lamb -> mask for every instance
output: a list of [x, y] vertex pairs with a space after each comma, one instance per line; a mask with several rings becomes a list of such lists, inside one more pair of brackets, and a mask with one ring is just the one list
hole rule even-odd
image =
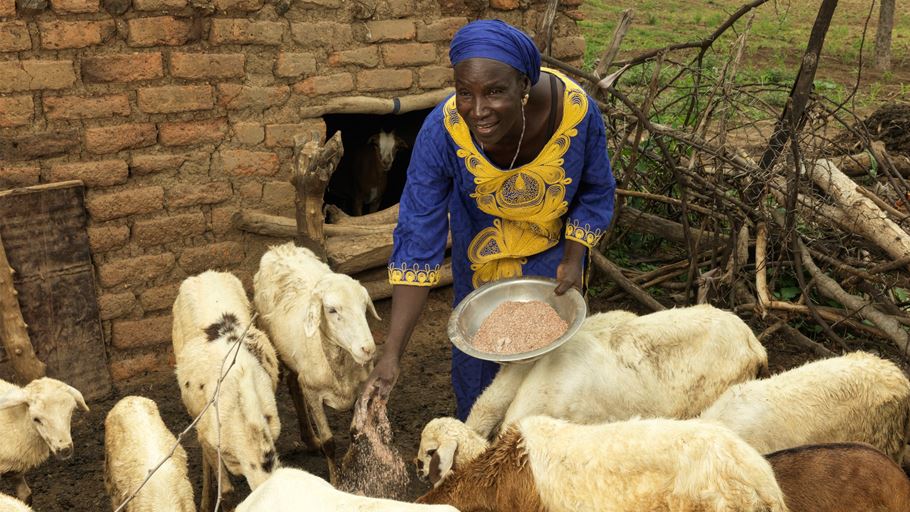
[[[586, 510], [633, 511], [690, 511], [783, 512], [787, 509], [769, 463], [756, 451], [726, 428], [695, 420], [639, 419], [596, 425], [578, 425], [547, 417], [536, 416], [523, 419], [508, 426], [495, 442], [478, 457], [441, 481], [436, 487], [418, 499], [417, 503], [448, 503], [463, 512], [520, 510], [557, 512]], [[475, 435], [463, 426], [468, 435]]]
[[[150, 471], [165, 461], [125, 508], [126, 512], [153, 512], [165, 510], [176, 512], [195, 512], [192, 487], [187, 476], [187, 454], [164, 424], [154, 401], [143, 397], [127, 396], [119, 401], [108, 414], [105, 421], [105, 487], [111, 499], [112, 510], [117, 510], [136, 489], [144, 482]], [[172, 456], [170, 451], [176, 446]]]
[[85, 411], [90, 411], [81, 393], [73, 387], [53, 378], [39, 378], [22, 387], [0, 380], [0, 430], [3, 440], [0, 444], [0, 475], [10, 478], [16, 484], [16, 498], [27, 504], [31, 504], [31, 491], [23, 474], [44, 462], [52, 452], [59, 460], [68, 460], [73, 454], [73, 444], [70, 431], [73, 410], [78, 406]]
[[367, 139], [366, 147], [352, 153], [351, 160], [354, 187], [351, 214], [358, 216], [367, 213], [372, 213], [378, 210], [387, 186], [388, 173], [391, 168], [397, 152], [408, 147], [407, 143], [393, 131], [387, 132], [382, 130]]
[[[231, 313], [244, 328], [252, 323], [252, 307], [241, 282], [236, 276], [230, 273], [210, 270], [188, 278], [182, 282], [173, 307], [173, 322], [172, 332], [187, 335], [192, 332], [201, 333], [211, 326], [221, 321], [221, 317], [226, 313]], [[268, 373], [272, 382], [273, 391], [277, 390], [278, 376], [278, 359], [274, 348], [265, 334], [254, 326], [250, 326], [244, 341], [246, 348], [253, 354]], [[173, 337], [175, 354], [181, 350], [183, 335]]]
[[32, 512], [32, 509], [21, 501], [1, 493], [0, 494], [0, 512]]
[[622, 420], [637, 416], [661, 417], [685, 419], [696, 416], [730, 386], [767, 372], [767, 353], [748, 326], [734, 314], [705, 305], [667, 310], [639, 317], [623, 310], [591, 315], [572, 340], [534, 363], [504, 366], [473, 407], [466, 423], [483, 437], [489, 437], [495, 428], [532, 415], [544, 415], [584, 424]]
[[323, 479], [301, 470], [288, 468], [282, 468], [277, 471], [261, 486], [236, 508], [236, 512], [295, 512], [301, 509], [301, 504], [306, 503], [305, 509], [312, 512], [333, 512], [337, 511], [356, 512], [458, 512], [455, 508], [445, 505], [419, 505], [384, 499], [365, 497], [338, 491]]
[[[203, 452], [203, 486], [202, 509], [211, 511], [214, 473], [222, 479], [222, 493], [231, 492], [230, 478], [222, 477], [222, 467], [232, 474], [244, 476], [252, 490], [261, 484], [279, 464], [274, 444], [281, 431], [274, 391], [274, 380], [240, 340], [246, 325], [241, 325], [235, 312], [225, 312], [218, 321], [201, 331], [185, 322], [175, 322], [174, 341], [177, 366], [176, 375], [185, 407], [193, 418], [205, 413], [195, 427]], [[187, 318], [204, 318], [220, 306], [216, 303], [225, 295], [213, 288], [209, 293], [180, 297], [189, 288], [182, 285], [174, 308], [179, 304], [186, 309]], [[206, 406], [218, 389], [218, 408]], [[221, 449], [221, 466], [218, 462], [219, 441]], [[219, 388], [218, 381], [224, 376]]]
[[[334, 440], [324, 409], [324, 404], [339, 411], [352, 409], [359, 387], [370, 373], [376, 348], [366, 317], [366, 310], [379, 319], [366, 289], [351, 277], [333, 272], [309, 250], [289, 244], [271, 247], [262, 257], [260, 267], [254, 278], [254, 301], [270, 337], [277, 348], [282, 361], [296, 376], [289, 375], [288, 384], [296, 401], [301, 434], [306, 445], [325, 454], [334, 482]], [[307, 416], [307, 411], [314, 416], [315, 433]]]
[[886, 512], [910, 512], [910, 481], [901, 469], [884, 454], [866, 444], [842, 443], [838, 444], [810, 445], [775, 452], [766, 456], [772, 466], [789, 508], [795, 512], [848, 512], [863, 511]]
[[847, 355], [809, 363], [766, 379], [743, 383], [732, 387], [700, 415], [701, 419], [718, 422], [730, 428], [763, 454], [809, 444], [848, 442], [866, 442], [880, 450], [900, 464], [904, 447], [910, 436], [910, 382], [900, 369], [891, 362], [863, 352], [855, 352]]

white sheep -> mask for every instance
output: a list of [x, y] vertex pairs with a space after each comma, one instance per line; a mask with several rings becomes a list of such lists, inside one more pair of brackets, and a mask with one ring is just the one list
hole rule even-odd
[[23, 474], [44, 462], [52, 452], [60, 460], [70, 459], [74, 450], [70, 429], [73, 410], [78, 406], [85, 411], [90, 410], [81, 393], [73, 387], [53, 378], [39, 378], [22, 387], [0, 380], [0, 463], [0, 475], [9, 478], [15, 483], [17, 498], [27, 504], [31, 504], [31, 491]]
[[[541, 416], [522, 419], [508, 426], [492, 445], [479, 456], [442, 480], [434, 489], [418, 499], [417, 503], [448, 503], [463, 512], [523, 510], [557, 512], [602, 510], [619, 512], [696, 510], [706, 512], [785, 512], [787, 508], [769, 463], [754, 449], [726, 428], [697, 420], [639, 419], [596, 425], [579, 425]], [[466, 436], [477, 435], [462, 424]]]
[[323, 479], [298, 469], [283, 468], [276, 471], [263, 485], [258, 488], [243, 502], [237, 507], [236, 512], [294, 512], [304, 509], [311, 512], [458, 512], [454, 507], [443, 505], [420, 505], [384, 499], [365, 497], [339, 491]]
[[0, 512], [32, 512], [32, 509], [21, 501], [15, 498], [0, 493]]
[[731, 385], [767, 372], [767, 353], [748, 326], [734, 314], [706, 305], [673, 309], [638, 317], [627, 311], [614, 311], [592, 315], [587, 319], [571, 341], [533, 363], [505, 365], [473, 406], [466, 423], [482, 436], [489, 437], [496, 427], [533, 415], [544, 415], [584, 424], [622, 420], [637, 416], [687, 419], [696, 416]]
[[[324, 409], [325, 404], [337, 410], [349, 410], [353, 405], [359, 387], [370, 373], [376, 349], [366, 318], [366, 311], [379, 318], [366, 289], [351, 277], [333, 272], [309, 250], [288, 243], [270, 248], [262, 257], [259, 270], [254, 277], [254, 303], [283, 362], [296, 375], [297, 383], [288, 383], [294, 393], [299, 389], [306, 406], [298, 407], [301, 435], [309, 448], [323, 451], [329, 463], [330, 474], [334, 475], [334, 441]], [[307, 411], [314, 416], [315, 432], [306, 416]]]
[[[191, 416], [196, 417], [205, 412], [196, 427], [203, 454], [203, 485], [202, 510], [211, 510], [215, 471], [221, 477], [223, 494], [231, 491], [232, 487], [222, 467], [232, 474], [244, 476], [252, 490], [261, 484], [278, 465], [275, 442], [281, 432], [274, 392], [273, 379], [239, 339], [247, 325], [240, 324], [235, 313], [224, 313], [220, 319], [200, 332], [198, 328], [185, 322], [176, 323], [173, 335], [177, 367], [176, 374], [184, 405]], [[192, 298], [179, 296], [174, 308], [179, 304], [189, 312], [210, 312], [218, 308], [211, 302], [222, 296], [216, 288]], [[211, 400], [218, 388], [218, 408], [206, 406]], [[218, 447], [220, 443], [222, 466], [218, 465]], [[224, 376], [219, 389], [218, 380]], [[181, 285], [180, 295], [186, 289]], [[206, 318], [200, 313], [198, 318]]]
[[[224, 313], [232, 314], [244, 328], [252, 323], [252, 307], [241, 282], [236, 276], [230, 273], [209, 270], [198, 275], [189, 277], [182, 282], [179, 291], [172, 308], [173, 312], [172, 332], [182, 334], [173, 338], [175, 354], [180, 351], [183, 337], [195, 332], [201, 333], [211, 326], [220, 322]], [[273, 392], [277, 389], [278, 377], [278, 359], [274, 348], [265, 334], [253, 325], [249, 327], [244, 342], [248, 350], [253, 354], [268, 373], [272, 381]]]
[[763, 454], [809, 444], [845, 442], [865, 442], [880, 450], [900, 464], [904, 447], [910, 437], [910, 382], [901, 370], [893, 363], [866, 353], [855, 352], [848, 355], [812, 362], [769, 378], [740, 384], [732, 387], [700, 415], [701, 419], [719, 422], [730, 428]]
[[124, 502], [145, 480], [151, 470], [162, 464], [125, 508], [126, 512], [155, 512], [165, 510], [175, 512], [195, 512], [192, 487], [187, 476], [187, 454], [162, 421], [156, 403], [146, 397], [128, 396], [119, 401], [108, 414], [105, 421], [105, 461], [104, 465], [105, 487], [111, 499], [112, 510], [117, 510]]

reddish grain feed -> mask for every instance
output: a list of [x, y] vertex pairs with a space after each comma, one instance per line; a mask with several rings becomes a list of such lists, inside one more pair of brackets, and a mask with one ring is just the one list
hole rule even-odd
[[535, 350], [546, 346], [566, 332], [568, 325], [549, 304], [539, 301], [520, 302], [516, 301], [508, 301], [500, 304], [484, 321], [472, 340], [473, 347], [484, 352], [502, 354], [516, 354]]

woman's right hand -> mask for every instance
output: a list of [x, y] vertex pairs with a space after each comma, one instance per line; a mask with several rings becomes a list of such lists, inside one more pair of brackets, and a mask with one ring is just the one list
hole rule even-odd
[[379, 359], [365, 382], [360, 396], [356, 404], [352, 425], [356, 431], [360, 431], [367, 417], [372, 403], [380, 403], [384, 407], [388, 400], [392, 389], [397, 381], [400, 371], [399, 357], [395, 354], [386, 352]]

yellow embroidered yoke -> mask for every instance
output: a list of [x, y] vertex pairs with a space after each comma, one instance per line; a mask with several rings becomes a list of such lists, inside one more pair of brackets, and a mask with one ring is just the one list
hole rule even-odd
[[529, 256], [542, 252], [556, 245], [563, 232], [563, 215], [567, 213], [566, 186], [572, 182], [563, 169], [564, 157], [577, 133], [576, 127], [588, 114], [588, 102], [586, 94], [581, 88], [556, 71], [545, 70], [561, 78], [565, 85], [562, 120], [548, 143], [533, 161], [512, 170], [502, 170], [489, 161], [476, 146], [466, 123], [457, 111], [455, 96], [445, 103], [445, 127], [458, 148], [457, 156], [463, 160], [466, 169], [474, 176], [475, 190], [470, 196], [476, 200], [477, 206], [481, 211], [497, 218], [492, 225], [478, 233], [468, 247], [468, 257], [474, 272], [473, 283], [475, 287], [493, 280], [521, 275], [521, 267]]

